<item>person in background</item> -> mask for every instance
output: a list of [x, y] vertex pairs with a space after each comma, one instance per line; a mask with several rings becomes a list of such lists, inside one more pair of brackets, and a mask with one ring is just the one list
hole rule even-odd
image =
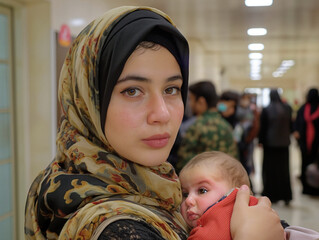
[[239, 95], [236, 91], [228, 90], [229, 91], [224, 91], [220, 96], [217, 106], [217, 108], [219, 112], [226, 121], [230, 123], [230, 125], [234, 128], [237, 122], [236, 116], [236, 112], [239, 99], [240, 96]]
[[299, 148], [300, 146], [302, 164], [301, 165], [301, 175], [300, 177], [303, 188], [302, 193], [305, 194], [317, 196], [319, 195], [319, 189], [313, 187], [308, 184], [306, 180], [306, 175], [305, 173], [308, 165], [314, 162], [319, 148], [319, 98], [318, 89], [314, 88], [310, 88], [307, 94], [306, 101], [299, 109], [297, 113], [296, 119], [294, 123], [294, 136], [298, 142]]
[[[188, 64], [189, 54], [187, 41], [166, 14], [156, 9], [147, 7], [130, 7], [125, 6], [108, 11], [99, 18], [95, 19], [77, 36], [67, 55], [61, 72], [59, 86], [59, 98], [63, 115], [57, 136], [57, 153], [54, 159], [35, 179], [30, 188], [27, 198], [25, 216], [25, 239], [80, 239], [85, 240], [126, 239], [185, 240], [188, 235], [186, 225], [180, 212], [182, 197], [180, 182], [171, 164], [166, 161], [175, 140], [183, 116], [188, 90]], [[243, 189], [238, 192], [231, 222], [231, 230], [234, 240], [281, 240], [277, 236], [283, 232], [278, 217], [272, 211], [270, 202], [265, 201], [253, 207], [247, 206], [249, 193]], [[258, 222], [252, 221], [250, 216], [258, 216], [263, 219]]]
[[233, 138], [231, 125], [221, 116], [217, 109], [218, 96], [217, 95], [214, 84], [210, 81], [200, 81], [189, 86], [189, 94], [190, 106], [193, 112], [196, 116], [196, 120], [187, 130], [181, 142], [178, 152], [178, 161], [176, 165], [176, 171], [179, 172], [182, 168], [191, 158], [200, 153], [213, 150], [227, 153], [237, 158], [238, 154], [237, 146]]
[[253, 152], [254, 150], [254, 139], [258, 136], [260, 115], [255, 103], [251, 99], [251, 95], [247, 93], [243, 93], [240, 98], [236, 113], [237, 124], [234, 129], [234, 136], [238, 146], [239, 154], [239, 159], [247, 171], [249, 176], [254, 170]]
[[259, 143], [263, 148], [263, 157], [262, 172], [263, 188], [262, 195], [267, 196], [274, 203], [283, 200], [287, 206], [292, 199], [292, 195], [289, 164], [289, 155], [290, 135], [292, 131], [292, 111], [290, 106], [282, 102], [277, 89], [272, 89], [270, 92], [270, 104], [266, 107], [262, 109], [260, 120]]

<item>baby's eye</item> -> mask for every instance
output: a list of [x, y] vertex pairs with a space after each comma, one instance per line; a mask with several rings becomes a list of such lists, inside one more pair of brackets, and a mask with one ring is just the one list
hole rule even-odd
[[175, 95], [180, 93], [181, 89], [178, 87], [170, 87], [166, 89], [165, 88], [165, 93], [171, 95]]
[[200, 188], [198, 191], [199, 194], [204, 194], [208, 192], [208, 190], [204, 188]]
[[135, 88], [129, 88], [125, 89], [125, 90], [120, 93], [122, 93], [130, 97], [135, 97], [140, 95], [141, 93], [141, 91], [139, 89]]

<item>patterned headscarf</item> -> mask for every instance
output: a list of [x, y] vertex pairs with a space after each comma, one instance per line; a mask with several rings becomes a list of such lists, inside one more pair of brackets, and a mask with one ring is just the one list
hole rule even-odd
[[[66, 58], [60, 75], [59, 92], [59, 98], [62, 108], [63, 116], [57, 138], [57, 155], [47, 168], [40, 173], [31, 186], [28, 196], [26, 206], [25, 231], [26, 239], [91, 239], [94, 233], [101, 226], [106, 222], [110, 223], [120, 219], [136, 219], [145, 222], [156, 229], [166, 239], [186, 239], [186, 231], [185, 224], [179, 212], [179, 206], [182, 200], [180, 183], [172, 166], [167, 162], [155, 167], [146, 167], [120, 158], [112, 149], [104, 135], [101, 122], [100, 101], [112, 93], [114, 82], [118, 75], [110, 80], [106, 79], [107, 83], [100, 89], [99, 75], [100, 59], [103, 55], [103, 47], [108, 48], [106, 44], [112, 32], [121, 21], [134, 12], [140, 12], [151, 13], [157, 17], [161, 16], [157, 22], [158, 26], [165, 26], [160, 29], [172, 35], [175, 43], [182, 46], [174, 50], [163, 44], [175, 57], [180, 66], [184, 81], [183, 86], [184, 90], [183, 99], [186, 99], [188, 71], [188, 46], [186, 41], [175, 27], [168, 29], [167, 24], [174, 26], [172, 22], [168, 16], [156, 9], [145, 7], [120, 7], [110, 11], [87, 26], [76, 38]], [[103, 67], [110, 67], [109, 74], [114, 68], [120, 73], [126, 60], [141, 40], [149, 39], [145, 34], [127, 49], [123, 49], [125, 57], [119, 61], [120, 65], [115, 68], [107, 64]], [[109, 100], [105, 100], [103, 107], [107, 108]], [[153, 30], [148, 33], [153, 34]], [[143, 23], [140, 28], [144, 27]]]

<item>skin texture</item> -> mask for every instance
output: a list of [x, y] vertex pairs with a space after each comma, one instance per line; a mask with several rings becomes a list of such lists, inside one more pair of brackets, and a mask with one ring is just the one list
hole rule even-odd
[[220, 177], [218, 173], [218, 169], [216, 168], [212, 172], [212, 169], [203, 167], [206, 165], [199, 166], [195, 166], [189, 169], [182, 171], [180, 175], [180, 180], [182, 185], [183, 197], [183, 201], [181, 205], [181, 211], [182, 215], [189, 226], [194, 227], [196, 226], [197, 219], [204, 213], [206, 209], [214, 203], [218, 201], [221, 197], [231, 190], [232, 186], [225, 180]]
[[166, 160], [173, 145], [180, 125], [182, 120], [184, 109], [180, 90], [183, 82], [179, 66], [173, 55], [164, 46], [157, 49], [146, 49], [140, 48], [134, 51], [128, 59], [113, 91], [107, 113], [105, 128], [105, 134], [110, 144], [119, 155], [133, 162], [146, 166], [155, 166], [161, 164]]

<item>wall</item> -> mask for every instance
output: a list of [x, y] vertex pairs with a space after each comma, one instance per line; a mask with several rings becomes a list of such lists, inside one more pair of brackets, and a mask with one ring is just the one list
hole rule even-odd
[[53, 152], [52, 145], [52, 118], [52, 96], [51, 92], [52, 66], [52, 51], [51, 22], [50, 2], [46, 1], [30, 1], [0, 0], [0, 4], [8, 6], [12, 9], [14, 25], [13, 34], [13, 51], [14, 55], [13, 66], [14, 97], [15, 111], [15, 149], [16, 161], [17, 204], [16, 208], [18, 223], [18, 239], [24, 239], [23, 229], [24, 221], [24, 209], [27, 192], [33, 179], [52, 159]]

